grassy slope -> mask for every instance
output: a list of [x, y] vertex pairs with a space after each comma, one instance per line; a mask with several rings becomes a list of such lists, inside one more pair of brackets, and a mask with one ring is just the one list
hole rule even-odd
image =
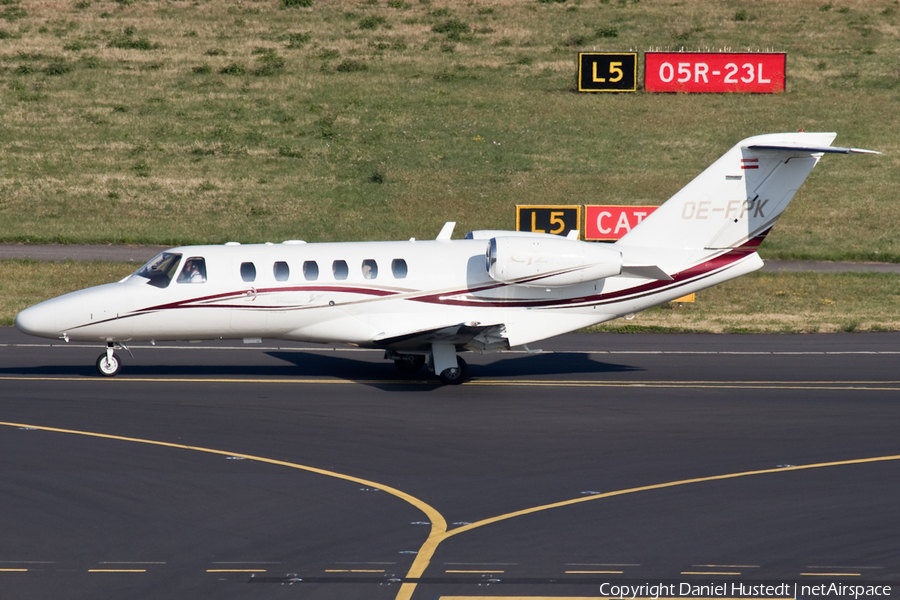
[[[2, 0], [0, 16], [0, 241], [135, 242], [170, 244], [225, 241], [387, 239], [433, 236], [445, 220], [458, 220], [458, 230], [512, 227], [515, 203], [661, 203], [738, 140], [751, 134], [801, 129], [838, 131], [837, 143], [885, 151], [882, 157], [825, 157], [763, 247], [763, 257], [900, 260], [898, 185], [900, 4], [894, 0], [780, 2], [613, 0], [433, 2], [344, 2], [316, 0], [311, 8], [282, 8], [281, 1], [75, 0], [54, 2]], [[700, 294], [696, 305], [657, 309], [605, 327], [614, 330], [667, 327], [715, 331], [826, 331], [900, 328], [899, 293], [891, 276], [838, 276], [754, 275]], [[788, 52], [788, 92], [778, 95], [573, 94], [577, 51], [688, 50], [771, 50]], [[134, 266], [0, 261], [0, 323], [9, 324], [19, 308], [65, 291], [117, 279]]]
[[[240, 241], [391, 239], [433, 236], [445, 220], [458, 220], [459, 230], [511, 227], [516, 203], [661, 203], [736, 141], [750, 134], [795, 129], [839, 131], [837, 143], [883, 150], [883, 157], [825, 157], [763, 249], [764, 257], [900, 259], [896, 204], [898, 127], [900, 9], [893, 0], [826, 2], [754, 2], [618, 0], [434, 2], [315, 2], [311, 8], [282, 8], [278, 1], [83, 1], [5, 3], [0, 10], [0, 239], [8, 241], [125, 242], [170, 243]], [[578, 50], [680, 49], [780, 50], [788, 53], [788, 92], [775, 96], [729, 95], [573, 94]]]

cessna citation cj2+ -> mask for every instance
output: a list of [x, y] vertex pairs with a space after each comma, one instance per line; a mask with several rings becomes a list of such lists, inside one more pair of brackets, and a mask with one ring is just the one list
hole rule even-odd
[[447, 223], [435, 240], [306, 244], [298, 240], [277, 244], [184, 246], [164, 251], [126, 279], [47, 300], [18, 314], [15, 325], [24, 333], [51, 338], [107, 343], [96, 363], [101, 375], [117, 374], [121, 361], [113, 351], [131, 341], [220, 339], [229, 338], [255, 342], [265, 338], [343, 344], [380, 349], [405, 373], [417, 372], [426, 363], [445, 385], [462, 383], [467, 365], [458, 355], [462, 351], [492, 352], [526, 344], [641, 311], [759, 269], [764, 263], [755, 251], [824, 153], [878, 153], [830, 145], [836, 133], [800, 133], [760, 135], [740, 142], [616, 243], [592, 243], [545, 234], [499, 231], [472, 231], [463, 239], [450, 239], [454, 223]]

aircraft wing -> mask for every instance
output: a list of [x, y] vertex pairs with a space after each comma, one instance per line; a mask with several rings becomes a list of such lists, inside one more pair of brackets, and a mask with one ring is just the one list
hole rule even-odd
[[430, 351], [433, 343], [454, 344], [458, 350], [463, 349], [476, 352], [486, 352], [510, 348], [505, 334], [505, 326], [501, 324], [484, 324], [473, 322], [471, 323], [461, 323], [396, 335], [386, 335], [374, 338], [371, 342], [376, 346], [400, 352], [407, 351]]

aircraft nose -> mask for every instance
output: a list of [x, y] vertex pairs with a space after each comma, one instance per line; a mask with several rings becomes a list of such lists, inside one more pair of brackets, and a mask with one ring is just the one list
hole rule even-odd
[[52, 301], [47, 301], [26, 309], [18, 313], [15, 320], [15, 326], [22, 332], [31, 335], [43, 337], [58, 337], [61, 333], [58, 328], [58, 311], [56, 307], [52, 306]]

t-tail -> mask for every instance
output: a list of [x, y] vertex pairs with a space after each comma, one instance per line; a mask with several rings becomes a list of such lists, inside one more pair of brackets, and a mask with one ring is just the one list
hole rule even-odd
[[741, 141], [621, 239], [616, 245], [626, 252], [630, 248], [653, 249], [670, 249], [679, 254], [686, 251], [694, 255], [758, 245], [773, 226], [824, 153], [879, 153], [867, 150], [830, 146], [836, 133], [810, 133], [798, 132], [755, 136]]

